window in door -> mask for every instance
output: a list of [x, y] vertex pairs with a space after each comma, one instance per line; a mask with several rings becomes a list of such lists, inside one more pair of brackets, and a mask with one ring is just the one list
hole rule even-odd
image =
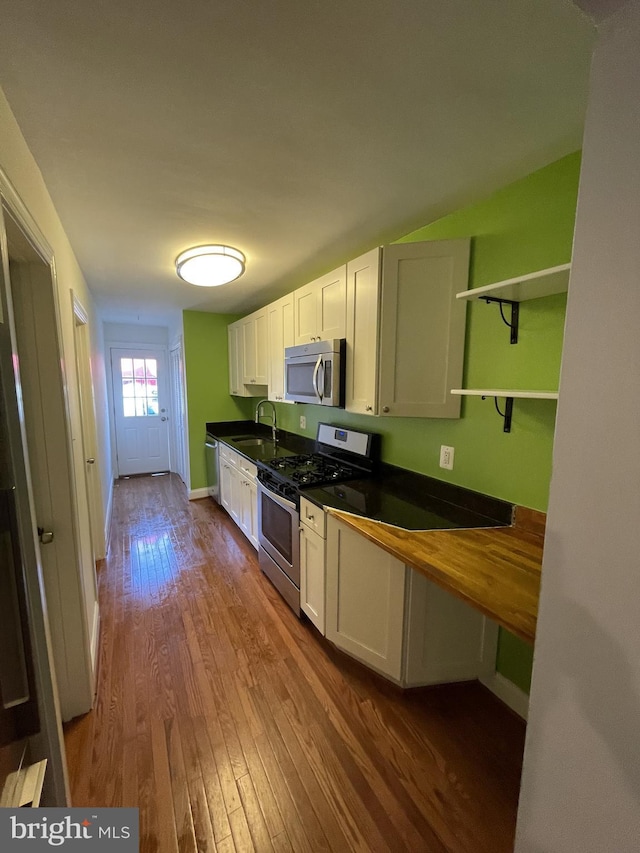
[[125, 417], [155, 416], [159, 414], [158, 407], [157, 362], [156, 358], [120, 358], [120, 370], [122, 386], [123, 413]]

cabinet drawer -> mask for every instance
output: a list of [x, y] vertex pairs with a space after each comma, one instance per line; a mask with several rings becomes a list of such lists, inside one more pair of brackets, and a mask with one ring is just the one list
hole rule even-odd
[[237, 452], [221, 442], [220, 442], [219, 446], [220, 450], [220, 458], [225, 461], [234, 466], [234, 467], [238, 467], [239, 455]]
[[300, 521], [308, 527], [316, 532], [323, 538], [325, 538], [325, 513], [323, 509], [301, 496], [300, 501]]
[[257, 466], [252, 462], [248, 460], [243, 456], [236, 453], [238, 461], [238, 466], [241, 472], [250, 480], [255, 480], [257, 473]]

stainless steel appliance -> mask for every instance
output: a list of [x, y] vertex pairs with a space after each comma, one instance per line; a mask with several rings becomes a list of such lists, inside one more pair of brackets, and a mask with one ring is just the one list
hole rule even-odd
[[219, 476], [218, 443], [217, 439], [207, 432], [205, 440], [205, 460], [207, 479], [207, 489], [210, 496], [220, 503]]
[[377, 459], [376, 435], [321, 423], [317, 426], [316, 453], [292, 456], [278, 457], [260, 464], [257, 476], [258, 482], [259, 565], [295, 613], [300, 616], [299, 510], [299, 493], [308, 487], [359, 479], [370, 474]]
[[333, 339], [285, 348], [285, 400], [303, 403], [311, 403], [337, 407], [344, 406], [344, 363], [345, 343], [344, 339]]

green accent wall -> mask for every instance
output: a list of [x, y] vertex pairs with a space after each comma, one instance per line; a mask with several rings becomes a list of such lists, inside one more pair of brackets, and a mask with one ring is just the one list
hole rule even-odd
[[[317, 422], [325, 420], [381, 433], [384, 461], [546, 512], [551, 471], [556, 407], [555, 401], [514, 400], [512, 431], [505, 435], [492, 399], [463, 398], [461, 419], [376, 418], [313, 406], [277, 404], [279, 427], [315, 438]], [[502, 189], [485, 200], [447, 216], [404, 237], [399, 242], [472, 237], [470, 287], [477, 287], [570, 261], [571, 256], [581, 153], [576, 152]], [[463, 385], [467, 387], [516, 387], [555, 391], [558, 387], [565, 314], [566, 295], [558, 295], [521, 304], [519, 343], [510, 345], [508, 328], [501, 322], [498, 305], [477, 302], [469, 304]], [[532, 648], [505, 631], [500, 631], [497, 670], [522, 689], [528, 692], [531, 674]], [[439, 452], [441, 443], [455, 447], [454, 471], [439, 468]], [[299, 429], [299, 415], [306, 416], [306, 430]]]
[[212, 421], [237, 420], [252, 417], [255, 400], [229, 396], [227, 325], [237, 319], [238, 315], [226, 315], [192, 311], [183, 311], [183, 334], [187, 399], [191, 490], [207, 486], [204, 453], [205, 423]]

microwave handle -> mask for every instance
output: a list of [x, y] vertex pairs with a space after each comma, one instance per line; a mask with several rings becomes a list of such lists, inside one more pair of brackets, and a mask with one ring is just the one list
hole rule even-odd
[[[320, 387], [318, 381], [318, 376], [320, 367], [322, 363], [322, 355], [319, 355], [314, 369], [313, 376], [313, 386], [318, 398], [322, 401], [323, 395]], [[324, 385], [324, 378], [323, 383]]]

